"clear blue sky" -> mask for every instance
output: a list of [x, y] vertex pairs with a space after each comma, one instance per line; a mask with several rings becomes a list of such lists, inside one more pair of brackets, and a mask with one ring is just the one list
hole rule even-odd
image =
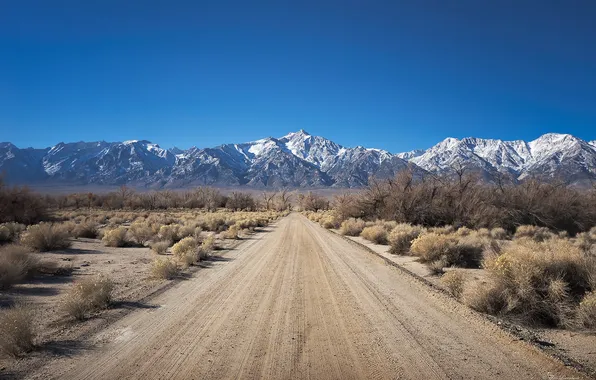
[[2, 0], [0, 8], [0, 141], [10, 141], [20, 146], [45, 147], [61, 141], [147, 139], [166, 147], [212, 146], [227, 142], [241, 142], [268, 136], [280, 136], [301, 128], [348, 146], [361, 145], [387, 149], [393, 152], [429, 147], [443, 138], [471, 136], [508, 139], [532, 139], [546, 132], [570, 133], [585, 139], [596, 139], [596, 0], [437, 0], [385, 1], [317, 0], [160, 1], [93, 0], [59, 1]]

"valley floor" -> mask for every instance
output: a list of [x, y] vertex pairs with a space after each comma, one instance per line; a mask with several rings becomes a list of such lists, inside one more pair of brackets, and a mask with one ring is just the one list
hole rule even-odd
[[58, 357], [28, 376], [37, 379], [200, 379], [259, 378], [278, 379], [301, 378], [332, 379], [395, 379], [497, 378], [512, 379], [581, 378], [580, 374], [531, 345], [511, 335], [463, 305], [394, 268], [378, 257], [294, 213], [270, 226], [271, 232], [255, 235], [208, 267], [151, 299], [147, 308], [135, 310], [89, 339], [86, 349], [69, 356]]

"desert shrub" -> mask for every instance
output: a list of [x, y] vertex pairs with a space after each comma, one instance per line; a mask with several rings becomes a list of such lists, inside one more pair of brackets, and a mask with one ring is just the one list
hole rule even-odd
[[224, 217], [223, 216], [215, 215], [208, 215], [204, 218], [202, 226], [204, 230], [209, 231], [216, 232], [220, 232], [224, 230], [226, 225], [226, 221]]
[[531, 225], [523, 225], [518, 227], [517, 228], [514, 235], [515, 239], [525, 238], [529, 238], [539, 242], [549, 239], [555, 236], [548, 228], [543, 227], [539, 227]]
[[454, 234], [458, 236], [466, 236], [472, 233], [473, 231], [473, 230], [467, 227], [464, 226], [457, 229]]
[[591, 329], [596, 329], [596, 289], [586, 294], [580, 303], [577, 312], [577, 321], [580, 327]]
[[26, 231], [21, 235], [21, 243], [33, 250], [41, 252], [60, 249], [64, 249], [70, 247], [71, 243], [69, 239], [69, 235], [64, 227], [56, 224], [46, 223], [42, 223], [29, 226]]
[[179, 230], [180, 226], [176, 224], [173, 224], [169, 225], [162, 225], [159, 230], [158, 236], [160, 240], [165, 240], [169, 241], [176, 242], [180, 241], [181, 239], [179, 235]]
[[432, 232], [441, 235], [447, 235], [451, 234], [455, 232], [455, 228], [451, 225], [444, 225], [446, 226], [436, 227], [430, 228], [430, 232]]
[[576, 235], [575, 239], [575, 243], [582, 251], [586, 252], [590, 252], [592, 247], [596, 242], [596, 239], [592, 237], [592, 235], [588, 232], [583, 232], [585, 233], [580, 233]]
[[344, 220], [341, 224], [339, 232], [343, 235], [350, 236], [359, 236], [362, 231], [365, 227], [365, 223], [362, 219], [351, 218], [350, 219]]
[[0, 289], [6, 289], [20, 282], [35, 271], [39, 264], [38, 260], [32, 255], [29, 252], [25, 247], [12, 244], [0, 247]]
[[388, 236], [388, 241], [391, 246], [390, 253], [397, 254], [404, 254], [409, 252], [411, 245], [412, 241], [418, 237], [424, 230], [421, 226], [413, 226], [407, 223], [398, 224], [394, 229], [392, 229]]
[[97, 238], [98, 234], [98, 223], [91, 221], [87, 221], [80, 223], [75, 226], [72, 231], [73, 236], [80, 238], [89, 238], [93, 239]]
[[436, 275], [440, 275], [444, 273], [444, 268], [449, 266], [449, 264], [444, 260], [446, 259], [438, 259], [427, 263], [427, 266], [431, 273], [432, 274]]
[[365, 227], [361, 232], [360, 236], [367, 240], [368, 240], [377, 244], [387, 244], [387, 232], [385, 228], [381, 225], [372, 225], [374, 226]]
[[179, 227], [178, 232], [178, 237], [181, 239], [187, 237], [196, 237], [197, 233], [197, 228], [198, 230], [199, 234], [202, 229], [199, 227], [193, 224], [186, 224]]
[[128, 231], [131, 236], [137, 244], [144, 245], [150, 240], [152, 239], [154, 235], [153, 231], [151, 227], [148, 223], [142, 222], [135, 222], [130, 225], [130, 227]]
[[215, 240], [214, 236], [210, 235], [211, 236], [208, 236], [202, 241], [199, 252], [199, 257], [200, 259], [204, 259], [210, 256], [212, 251], [216, 248]]
[[442, 262], [446, 266], [451, 266], [476, 267], [481, 260], [483, 248], [483, 242], [474, 237], [469, 236], [459, 239], [455, 235], [432, 233], [422, 234], [412, 242], [411, 249], [411, 253], [419, 257], [422, 262], [433, 263], [437, 264]]
[[596, 259], [586, 255], [568, 239], [552, 238], [542, 242], [525, 239], [518, 240], [504, 247], [501, 255], [491, 255], [485, 259], [484, 265], [492, 280], [491, 284], [481, 291], [481, 295], [489, 299], [471, 305], [479, 310], [489, 313], [514, 316], [526, 322], [558, 326], [568, 326], [572, 320], [574, 312], [585, 293], [594, 289], [596, 276]]
[[117, 228], [105, 230], [103, 236], [102, 240], [105, 246], [112, 247], [123, 247], [127, 245], [127, 229], [124, 227], [117, 227]]
[[0, 352], [2, 355], [16, 357], [32, 350], [34, 346], [34, 340], [35, 336], [34, 332], [33, 313], [29, 307], [22, 305], [16, 305], [8, 309], [0, 310], [0, 344]]
[[4, 223], [0, 224], [0, 244], [5, 243], [17, 241], [20, 235], [27, 227], [23, 224], [10, 222], [8, 223]]
[[172, 252], [175, 258], [181, 263], [185, 266], [189, 266], [198, 261], [199, 257], [199, 251], [198, 244], [196, 239], [192, 237], [187, 237], [172, 246]]
[[459, 299], [463, 293], [465, 281], [465, 277], [463, 273], [459, 271], [453, 270], [444, 274], [441, 278], [442, 283], [453, 296]]
[[179, 272], [179, 268], [177, 264], [173, 261], [169, 259], [163, 258], [165, 259], [157, 259], [152, 262], [151, 269], [152, 277], [160, 279], [165, 279], [169, 280], [177, 276]]
[[157, 242], [153, 242], [150, 246], [152, 251], [159, 255], [164, 255], [171, 244], [171, 242], [167, 241], [158, 241]]
[[112, 281], [107, 277], [103, 276], [96, 276], [98, 277], [84, 279], [75, 283], [66, 295], [64, 300], [63, 307], [64, 311], [70, 316], [78, 320], [82, 320], [90, 313], [98, 311], [107, 308], [111, 302], [114, 285]]
[[490, 234], [493, 239], [504, 240], [508, 238], [508, 235], [506, 230], [500, 227], [494, 227], [490, 232]]
[[238, 235], [240, 228], [237, 224], [233, 224], [235, 225], [230, 226], [227, 230], [222, 233], [223, 237], [226, 239], [237, 239], [239, 238]]

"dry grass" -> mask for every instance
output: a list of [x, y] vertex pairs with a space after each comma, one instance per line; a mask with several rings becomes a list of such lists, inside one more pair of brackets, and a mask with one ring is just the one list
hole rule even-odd
[[126, 238], [127, 236], [127, 229], [124, 227], [116, 227], [118, 228], [111, 229], [104, 231], [104, 234], [102, 240], [105, 246], [112, 247], [125, 247], [128, 243]]
[[17, 357], [32, 350], [34, 346], [34, 340], [35, 336], [34, 332], [33, 315], [32, 311], [29, 307], [22, 305], [16, 305], [8, 309], [0, 310], [0, 353], [6, 356]]
[[71, 244], [68, 231], [64, 226], [48, 223], [42, 223], [35, 225], [30, 225], [21, 237], [22, 244], [35, 251], [43, 252], [48, 251], [68, 248]]
[[196, 239], [192, 237], [187, 237], [172, 246], [172, 252], [174, 256], [183, 266], [187, 267], [191, 265], [199, 260], [199, 250], [198, 243]]
[[504, 240], [508, 238], [508, 234], [505, 229], [498, 227], [494, 228], [490, 231], [491, 238], [499, 240]]
[[166, 253], [171, 244], [171, 242], [167, 241], [160, 241], [156, 242], [153, 242], [150, 246], [152, 251], [158, 255], [162, 255]]
[[157, 259], [153, 261], [151, 267], [151, 271], [152, 277], [159, 279], [165, 279], [167, 280], [175, 278], [179, 273], [180, 270], [177, 264], [172, 260], [165, 258], [161, 259]]
[[377, 244], [388, 244], [387, 235], [387, 231], [383, 225], [372, 225], [374, 226], [365, 227], [361, 232], [360, 236], [367, 240], [368, 240]]
[[411, 247], [412, 241], [417, 238], [420, 234], [424, 232], [424, 228], [419, 226], [413, 226], [406, 223], [402, 223], [394, 227], [388, 235], [388, 241], [391, 246], [390, 253], [397, 254], [404, 254], [408, 253]]
[[362, 231], [365, 227], [365, 223], [362, 219], [350, 218], [351, 219], [344, 220], [341, 224], [339, 231], [342, 235], [349, 236], [359, 236]]
[[591, 329], [596, 329], [596, 290], [595, 290], [586, 294], [580, 303], [577, 312], [577, 324], [581, 327]]
[[83, 320], [90, 313], [107, 308], [111, 301], [114, 284], [108, 277], [102, 276], [85, 279], [75, 283], [65, 297], [63, 305], [64, 311], [70, 316], [78, 320]]
[[504, 247], [501, 255], [490, 255], [485, 260], [484, 265], [490, 276], [491, 282], [469, 296], [468, 303], [477, 310], [493, 314], [512, 316], [530, 324], [548, 325], [565, 327], [573, 324], [575, 311], [584, 295], [595, 287], [596, 273], [596, 258], [586, 255], [568, 239], [551, 238], [540, 243], [530, 239], [519, 239]]
[[442, 283], [451, 294], [455, 297], [459, 299], [463, 293], [465, 282], [465, 277], [463, 273], [457, 270], [453, 270], [444, 274], [441, 278]]
[[525, 238], [529, 238], [537, 242], [541, 242], [555, 237], [555, 235], [547, 228], [543, 227], [539, 227], [531, 225], [524, 225], [517, 227], [514, 237], [516, 239]]
[[13, 285], [21, 282], [29, 275], [36, 271], [39, 265], [38, 261], [34, 256], [30, 254], [28, 249], [22, 246], [12, 244], [0, 247], [0, 289], [8, 289]]

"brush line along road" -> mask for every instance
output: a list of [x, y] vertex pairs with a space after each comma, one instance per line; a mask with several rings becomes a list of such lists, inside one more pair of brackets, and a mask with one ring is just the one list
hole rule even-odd
[[417, 379], [485, 378], [522, 379], [537, 379], [581, 376], [528, 344], [515, 338], [467, 308], [387, 264], [380, 258], [309, 221], [299, 214], [292, 214], [269, 227], [269, 232], [255, 235], [208, 268], [153, 299], [158, 308], [137, 310], [111, 325], [93, 340], [95, 347], [73, 357], [55, 360], [32, 376], [36, 378], [89, 379]]

